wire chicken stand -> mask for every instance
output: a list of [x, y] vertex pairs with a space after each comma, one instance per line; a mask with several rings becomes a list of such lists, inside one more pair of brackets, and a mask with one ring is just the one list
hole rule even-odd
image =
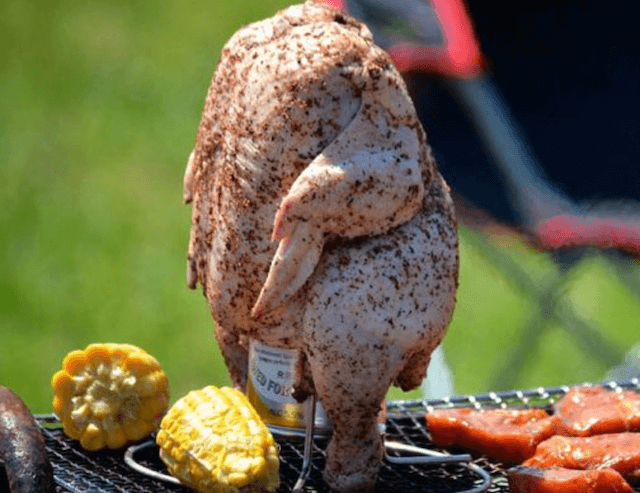
[[[385, 440], [385, 460], [392, 464], [400, 464], [404, 465], [461, 463], [471, 461], [471, 456], [467, 454], [450, 455], [399, 442]], [[312, 396], [305, 401], [306, 410], [305, 437], [302, 471], [291, 493], [303, 493], [303, 488], [310, 475], [315, 422], [316, 397]], [[460, 492], [461, 493], [479, 493], [487, 490], [491, 484], [491, 476], [481, 468], [473, 464], [464, 464], [462, 465], [478, 475], [482, 480], [482, 484]], [[410, 453], [416, 455], [406, 456], [390, 455], [389, 451]], [[383, 425], [381, 430], [384, 434], [385, 426]]]
[[[457, 454], [453, 455], [432, 450], [395, 440], [385, 440], [385, 460], [388, 465], [397, 465], [406, 466], [458, 464], [477, 477], [471, 487], [463, 490], [456, 490], [456, 493], [480, 493], [490, 489], [492, 477], [482, 467], [471, 463], [472, 457], [468, 454]], [[291, 490], [292, 493], [304, 493], [313, 469], [313, 460], [314, 438], [326, 439], [329, 435], [325, 432], [321, 434], [316, 433], [315, 422], [316, 398], [312, 396], [305, 401], [305, 431], [295, 428], [288, 429], [280, 426], [270, 428], [277, 438], [304, 438], [302, 457], [302, 464], [299, 475]], [[124, 456], [125, 463], [134, 470], [149, 477], [177, 485], [181, 484], [176, 478], [143, 465], [135, 459], [136, 454], [147, 449], [153, 448], [155, 444], [151, 439], [140, 444], [134, 445], [128, 448]], [[386, 426], [381, 424], [381, 433], [385, 434]]]

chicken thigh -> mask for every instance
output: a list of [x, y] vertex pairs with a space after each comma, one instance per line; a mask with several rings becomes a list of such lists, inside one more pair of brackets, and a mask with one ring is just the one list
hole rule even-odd
[[193, 288], [200, 282], [216, 323], [216, 335], [235, 387], [246, 387], [248, 339], [252, 338], [271, 346], [299, 349], [304, 370], [297, 378], [298, 395], [314, 391], [323, 403], [334, 429], [324, 476], [331, 488], [338, 491], [368, 491], [374, 487], [383, 453], [383, 445], [376, 418], [390, 384], [409, 390], [421, 384], [431, 355], [443, 337], [453, 311], [458, 271], [457, 234], [453, 207], [447, 187], [439, 173], [403, 81], [387, 54], [375, 45], [368, 27], [327, 7], [310, 1], [284, 10], [272, 18], [243, 27], [225, 44], [208, 93], [194, 149], [189, 159], [184, 182], [184, 201], [193, 203], [188, 259], [188, 285]]

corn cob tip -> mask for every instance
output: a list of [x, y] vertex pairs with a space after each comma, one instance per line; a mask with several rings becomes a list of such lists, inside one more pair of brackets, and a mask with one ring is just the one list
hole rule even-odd
[[275, 491], [279, 485], [279, 460], [277, 447], [270, 432], [244, 395], [237, 390], [227, 387], [219, 388], [211, 386], [193, 391], [175, 403], [163, 419], [156, 440], [160, 448], [160, 455], [170, 472], [185, 484], [203, 493], [262, 493]]
[[108, 448], [115, 449], [148, 436], [156, 429], [168, 406], [170, 394], [168, 381], [157, 360], [140, 348], [129, 344], [95, 343], [82, 350], [71, 351], [63, 360], [62, 369], [53, 375], [51, 383], [54, 394], [53, 405], [54, 411], [63, 424], [63, 429], [68, 436], [79, 441], [83, 448], [92, 451]]

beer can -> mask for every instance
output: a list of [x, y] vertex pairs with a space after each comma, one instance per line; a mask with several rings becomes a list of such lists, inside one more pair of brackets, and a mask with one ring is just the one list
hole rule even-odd
[[[249, 365], [247, 383], [247, 396], [253, 406], [272, 432], [287, 435], [294, 435], [305, 436], [305, 406], [297, 401], [291, 396], [298, 353], [297, 349], [276, 348], [268, 346], [251, 338], [249, 350]], [[320, 401], [316, 405], [314, 427], [314, 435], [325, 436], [331, 433], [331, 424]]]

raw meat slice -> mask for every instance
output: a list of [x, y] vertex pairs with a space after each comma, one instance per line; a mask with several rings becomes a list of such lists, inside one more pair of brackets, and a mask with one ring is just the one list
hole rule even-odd
[[633, 489], [616, 470], [610, 468], [593, 470], [574, 470], [557, 467], [544, 469], [525, 467], [514, 467], [508, 471], [510, 493], [633, 493]]
[[576, 387], [571, 389], [554, 407], [557, 424], [557, 434], [571, 436], [587, 436], [640, 430], [640, 394], [634, 391], [617, 392], [600, 386], [594, 387]]
[[479, 410], [468, 408], [439, 409], [425, 415], [433, 442], [438, 446], [445, 447], [456, 446], [469, 451], [483, 454], [490, 458], [506, 464], [517, 464], [534, 455], [537, 445], [554, 434], [555, 428], [554, 420], [544, 410], [538, 409], [506, 410], [501, 409]]
[[584, 437], [576, 437], [554, 436], [539, 444], [534, 455], [522, 464], [526, 467], [536, 467], [543, 468], [557, 466], [572, 469], [593, 469], [612, 468], [619, 472], [628, 482], [637, 482], [640, 477], [640, 433], [632, 433], [626, 432]]

